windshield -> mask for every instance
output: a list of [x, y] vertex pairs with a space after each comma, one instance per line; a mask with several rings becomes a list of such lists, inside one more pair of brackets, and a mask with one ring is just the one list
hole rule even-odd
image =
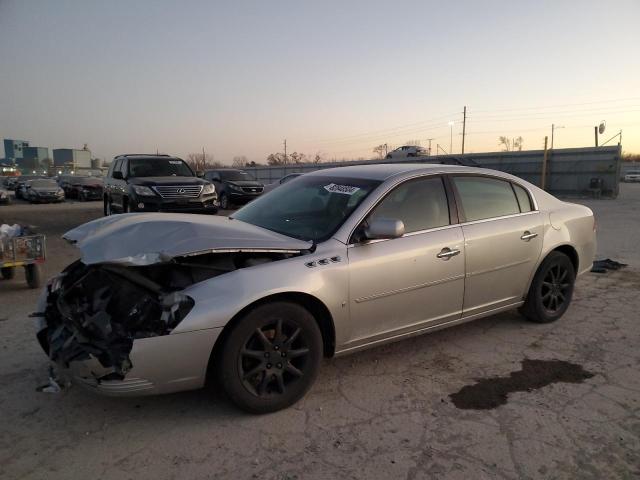
[[41, 180], [33, 180], [29, 182], [29, 185], [33, 188], [58, 188], [58, 184], [55, 180], [51, 180], [43, 179]]
[[129, 176], [134, 177], [149, 177], [178, 176], [193, 177], [194, 175], [192, 171], [185, 162], [179, 159], [166, 158], [131, 158], [129, 161]]
[[234, 214], [233, 218], [292, 237], [309, 241], [319, 242], [330, 238], [356, 208], [381, 182], [363, 179], [319, 176], [304, 176], [293, 182], [288, 183], [255, 200]]
[[222, 181], [255, 181], [254, 177], [248, 173], [243, 171], [237, 170], [221, 170], [219, 173]]

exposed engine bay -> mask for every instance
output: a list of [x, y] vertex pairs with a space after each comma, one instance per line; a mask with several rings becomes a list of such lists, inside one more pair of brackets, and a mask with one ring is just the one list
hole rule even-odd
[[126, 266], [108, 263], [87, 265], [78, 260], [70, 265], [47, 286], [45, 311], [35, 315], [45, 317], [46, 328], [39, 332], [38, 339], [52, 360], [66, 368], [72, 361], [82, 361], [94, 357], [110, 373], [101, 375], [97, 380], [121, 380], [133, 366], [129, 356], [135, 339], [167, 335], [184, 319], [194, 306], [194, 300], [180, 291], [191, 285], [236, 270], [295, 256], [297, 254], [274, 252], [248, 252], [237, 251], [178, 257], [168, 262], [144, 266]]

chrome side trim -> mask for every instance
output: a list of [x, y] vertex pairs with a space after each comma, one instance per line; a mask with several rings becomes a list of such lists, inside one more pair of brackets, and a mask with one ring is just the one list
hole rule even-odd
[[225, 249], [211, 249], [188, 253], [180, 256], [181, 257], [185, 257], [196, 256], [208, 253], [283, 253], [298, 254], [302, 251], [298, 250], [274, 249], [258, 249], [254, 248], [250, 249], [238, 248], [227, 248]]
[[461, 226], [472, 225], [477, 224], [504, 219], [512, 218], [530, 215], [541, 213], [539, 210], [533, 210], [533, 211], [521, 213], [507, 215], [496, 217], [494, 217], [461, 223], [458, 225]]
[[471, 277], [488, 273], [494, 272], [499, 270], [508, 268], [531, 262], [531, 258], [523, 260], [502, 265], [488, 269], [472, 272], [466, 273], [466, 279]]
[[360, 303], [394, 295], [424, 288], [440, 284], [446, 283], [464, 278], [463, 274], [434, 281], [407, 287], [391, 291], [381, 293], [359, 298], [354, 300], [356, 303]]

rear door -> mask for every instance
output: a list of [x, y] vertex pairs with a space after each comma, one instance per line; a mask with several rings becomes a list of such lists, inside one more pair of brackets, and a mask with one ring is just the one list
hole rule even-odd
[[365, 221], [370, 221], [376, 217], [402, 220], [405, 226], [405, 234], [400, 238], [359, 242], [353, 240], [348, 249], [350, 277], [350, 289], [351, 343], [352, 347], [415, 331], [426, 326], [461, 318], [464, 284], [464, 251], [462, 229], [450, 214], [448, 198], [442, 176], [431, 176], [406, 181], [389, 192], [372, 211]]
[[522, 301], [542, 249], [543, 227], [542, 215], [534, 209], [530, 194], [521, 186], [503, 179], [478, 175], [454, 175], [452, 179], [462, 223], [462, 230], [465, 238], [466, 272], [463, 316], [478, 314]]

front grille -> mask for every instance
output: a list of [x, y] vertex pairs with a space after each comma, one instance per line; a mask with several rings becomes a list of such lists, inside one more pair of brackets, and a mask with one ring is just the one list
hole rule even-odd
[[260, 193], [263, 191], [263, 187], [242, 187], [243, 192], [248, 193]]
[[162, 197], [165, 198], [195, 198], [199, 197], [203, 187], [200, 185], [178, 185], [176, 186], [157, 186], [152, 188]]

